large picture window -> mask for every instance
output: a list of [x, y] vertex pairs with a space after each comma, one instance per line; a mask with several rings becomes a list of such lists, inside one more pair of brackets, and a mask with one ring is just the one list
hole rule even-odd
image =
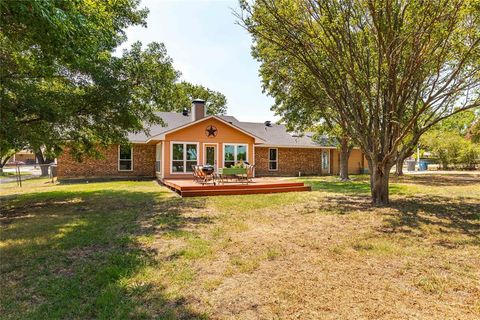
[[269, 151], [269, 171], [277, 171], [278, 169], [278, 149], [276, 148], [270, 148]]
[[237, 162], [242, 161], [246, 162], [248, 158], [248, 146], [244, 144], [225, 144], [224, 147], [224, 166], [226, 167], [230, 167], [236, 164]]
[[133, 148], [130, 146], [119, 146], [118, 157], [118, 170], [121, 171], [132, 171], [133, 169]]
[[181, 173], [192, 172], [193, 170], [192, 166], [198, 164], [198, 145], [191, 143], [172, 143], [172, 153], [171, 151], [172, 159], [171, 168], [172, 173]]

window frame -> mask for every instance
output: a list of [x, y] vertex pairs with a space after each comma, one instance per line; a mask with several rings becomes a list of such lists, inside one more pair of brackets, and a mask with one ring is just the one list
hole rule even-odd
[[[279, 163], [278, 159], [279, 157], [278, 148], [268, 148], [268, 171], [277, 171], [279, 170], [279, 166], [278, 168]], [[270, 157], [270, 150], [276, 150], [276, 158], [275, 160], [271, 160]], [[272, 169], [270, 168], [270, 164], [271, 162], [275, 162], [276, 164], [276, 169]]]
[[202, 148], [203, 155], [202, 160], [203, 160], [202, 164], [205, 165], [206, 163], [206, 148], [209, 147], [215, 147], [215, 163], [214, 168], [215, 166], [215, 172], [218, 168], [218, 155], [219, 145], [218, 143], [214, 143], [207, 142], [203, 143], [203, 150]]
[[[192, 174], [192, 172], [190, 171], [186, 171], [187, 167], [187, 161], [194, 161], [192, 160], [187, 160], [186, 151], [187, 153], [187, 145], [196, 145], [197, 157], [196, 161], [196, 165], [200, 164], [199, 163], [200, 153], [199, 146], [199, 142], [193, 142], [175, 141], [171, 141], [170, 144], [170, 174], [174, 175], [179, 174]], [[179, 144], [183, 145], [183, 157], [184, 171], [181, 172], [177, 171], [173, 172], [173, 161], [183, 161], [181, 160], [173, 160], [173, 145], [175, 144]]]
[[247, 143], [223, 143], [222, 146], [222, 167], [225, 168], [225, 147], [228, 145], [233, 145], [234, 147], [234, 164], [238, 162], [237, 158], [238, 152], [238, 146], [245, 146], [246, 148], [246, 157], [245, 161], [248, 162], [249, 162], [248, 158], [249, 152], [249, 144]]
[[[117, 170], [120, 172], [131, 172], [134, 170], [133, 151], [133, 145], [130, 146], [130, 159], [122, 159], [120, 158], [121, 152], [121, 145], [118, 145], [117, 162]], [[120, 161], [130, 161], [131, 163], [131, 169], [127, 170], [123, 169], [120, 169]]]
[[163, 144], [164, 143], [160, 142], [156, 144], [156, 152], [155, 150], [156, 155], [155, 158], [156, 156], [155, 166], [156, 174], [161, 174], [163, 170], [162, 165], [163, 167], [163, 160], [162, 162], [163, 156]]

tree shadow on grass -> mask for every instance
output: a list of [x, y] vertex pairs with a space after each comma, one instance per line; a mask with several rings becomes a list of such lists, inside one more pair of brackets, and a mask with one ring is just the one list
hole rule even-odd
[[110, 319], [141, 318], [176, 318], [193, 319], [207, 317], [192, 310], [187, 306], [188, 298], [182, 296], [173, 298], [167, 295], [164, 288], [147, 281], [131, 281], [147, 267], [161, 268], [155, 250], [138, 241], [141, 236], [154, 236], [159, 232], [179, 232], [197, 225], [211, 223], [210, 218], [198, 217], [184, 217], [184, 212], [204, 208], [205, 200], [184, 201], [159, 187], [158, 192], [145, 192], [118, 190], [56, 191], [24, 194], [16, 197], [0, 197], [1, 208], [0, 221], [2, 247], [1, 251], [0, 272], [2, 287], [0, 295], [0, 311], [5, 317], [22, 319], [35, 318], [106, 318]]
[[433, 186], [463, 186], [472, 184], [476, 183], [480, 183], [480, 174], [448, 174], [450, 175], [442, 174], [437, 174], [431, 173], [433, 174], [411, 175], [404, 175], [398, 177], [394, 175], [391, 176], [391, 182], [396, 183], [410, 183], [422, 185]]
[[399, 233], [410, 234], [415, 233], [416, 236], [428, 236], [421, 228], [425, 226], [446, 235], [452, 234], [460, 234], [472, 239], [471, 243], [480, 245], [480, 200], [473, 198], [464, 198], [457, 200], [436, 196], [425, 196], [421, 197], [414, 197], [395, 199], [390, 206], [396, 210], [386, 220], [386, 225], [383, 231], [389, 233]]
[[472, 198], [453, 199], [439, 196], [393, 197], [389, 206], [379, 207], [372, 204], [369, 196], [355, 195], [328, 195], [323, 197], [321, 201], [305, 208], [305, 213], [320, 211], [327, 213], [336, 214], [349, 214], [360, 212], [365, 215], [379, 213], [383, 214], [385, 223], [380, 229], [381, 233], [402, 234], [417, 237], [427, 237], [433, 232], [438, 232], [446, 237], [439, 237], [447, 239], [451, 236], [450, 242], [442, 239], [444, 247], [453, 246], [455, 239], [462, 238], [464, 242], [480, 246], [480, 199]]

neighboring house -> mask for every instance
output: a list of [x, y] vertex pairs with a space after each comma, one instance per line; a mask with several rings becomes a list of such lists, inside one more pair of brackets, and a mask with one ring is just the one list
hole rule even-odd
[[24, 149], [19, 151], [12, 156], [7, 163], [8, 164], [22, 163], [25, 164], [32, 165], [36, 164], [36, 159], [35, 155], [32, 151], [27, 149]]
[[[57, 159], [59, 179], [72, 178], [101, 177], [147, 177], [170, 178], [191, 178], [192, 165], [212, 164], [217, 168], [230, 166], [241, 160], [255, 164], [255, 176], [286, 176], [339, 174], [339, 153], [335, 146], [315, 142], [310, 134], [299, 136], [288, 133], [285, 126], [268, 122], [263, 123], [241, 122], [231, 116], [206, 116], [205, 102], [201, 100], [193, 100], [191, 112], [176, 113], [172, 112], [160, 112], [159, 116], [164, 120], [166, 126], [156, 125], [149, 128], [149, 134], [132, 134], [128, 136], [131, 146], [113, 145], [103, 150], [104, 157], [100, 159], [86, 159], [81, 163], [77, 162], [66, 151]], [[359, 149], [353, 149], [349, 162], [349, 173], [361, 173], [367, 166], [367, 162]]]

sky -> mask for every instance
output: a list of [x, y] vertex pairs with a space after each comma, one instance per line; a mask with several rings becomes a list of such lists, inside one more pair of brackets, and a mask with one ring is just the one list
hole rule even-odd
[[227, 114], [234, 116], [240, 121], [261, 122], [268, 120], [274, 121], [278, 119], [270, 109], [273, 104], [273, 99], [262, 93], [261, 80], [258, 74], [259, 63], [250, 56], [251, 39], [249, 34], [237, 24], [233, 13], [238, 7], [238, 1], [216, 0], [142, 0], [140, 7], [147, 7], [150, 11], [147, 20], [147, 27], [131, 27], [126, 30], [128, 40], [118, 49], [129, 48], [134, 41], [140, 41], [144, 44], [152, 42], [164, 42], [169, 55], [174, 60], [174, 67], [182, 73], [181, 79], [196, 84], [200, 84], [216, 91], [223, 93], [227, 98]]

